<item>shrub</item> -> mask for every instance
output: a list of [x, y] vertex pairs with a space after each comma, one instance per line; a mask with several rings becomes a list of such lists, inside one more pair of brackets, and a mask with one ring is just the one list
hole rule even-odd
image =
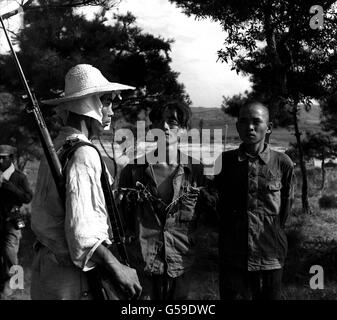
[[319, 207], [325, 209], [333, 208], [337, 208], [337, 200], [335, 195], [324, 195], [319, 199], [318, 204], [319, 202]]

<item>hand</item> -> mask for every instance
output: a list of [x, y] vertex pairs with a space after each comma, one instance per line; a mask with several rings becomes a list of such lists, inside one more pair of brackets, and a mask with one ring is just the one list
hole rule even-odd
[[139, 299], [142, 291], [142, 288], [139, 281], [136, 270], [127, 266], [123, 264], [119, 263], [119, 265], [118, 266], [114, 266], [114, 271], [117, 282], [119, 283], [122, 289], [127, 295], [130, 299]]
[[142, 289], [141, 285], [140, 285], [136, 270], [125, 265], [120, 263], [116, 257], [112, 253], [108, 248], [101, 244], [96, 249], [91, 257], [92, 261], [105, 268], [109, 275], [111, 275], [115, 281], [119, 284], [120, 287], [125, 293], [129, 299], [137, 299], [141, 296]]

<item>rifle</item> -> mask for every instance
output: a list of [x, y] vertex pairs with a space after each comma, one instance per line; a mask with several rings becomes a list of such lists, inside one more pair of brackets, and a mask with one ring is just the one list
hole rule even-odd
[[[8, 18], [19, 12], [17, 9], [4, 15], [0, 16], [0, 21], [10, 48], [19, 74], [29, 100], [26, 109], [27, 113], [32, 113], [34, 117], [43, 150], [53, 177], [58, 193], [63, 204], [65, 204], [65, 180], [61, 163], [54, 146], [36, 98], [32, 93], [28, 85], [27, 81], [4, 24], [3, 18]], [[125, 238], [121, 220], [110, 185], [109, 185], [103, 161], [102, 162], [102, 174], [101, 181], [103, 185], [105, 199], [114, 240], [120, 257], [121, 262], [125, 265], [129, 266], [128, 258], [125, 243]], [[94, 295], [99, 299], [110, 300], [118, 300], [125, 299], [124, 295], [114, 283], [110, 283], [109, 276], [102, 270], [94, 273], [95, 281], [100, 284], [100, 290], [95, 289]], [[91, 276], [91, 281], [94, 279]]]
[[37, 101], [36, 97], [32, 93], [29, 87], [19, 61], [13, 47], [4, 24], [3, 17], [11, 16], [10, 13], [0, 17], [0, 21], [6, 36], [9, 46], [14, 58], [15, 63], [29, 100], [29, 102], [26, 107], [27, 113], [32, 113], [34, 117], [35, 121], [37, 125], [38, 132], [44, 152], [46, 157], [54, 180], [61, 199], [64, 200], [64, 181], [62, 173], [62, 168], [59, 160], [46, 125]]

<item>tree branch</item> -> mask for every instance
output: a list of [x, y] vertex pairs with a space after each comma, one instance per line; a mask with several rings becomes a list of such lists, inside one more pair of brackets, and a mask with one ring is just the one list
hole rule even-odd
[[[113, 1], [109, 0], [83, 0], [81, 1], [71, 1], [63, 2], [62, 4], [48, 5], [49, 8], [69, 8], [73, 7], [90, 6], [102, 6], [106, 8], [110, 9], [120, 3], [121, 0], [117, 0]], [[37, 10], [44, 7], [45, 6], [32, 6], [33, 1], [35, 0], [29, 0], [21, 7], [25, 10], [23, 11], [32, 10]]]
[[275, 29], [272, 25], [271, 16], [271, 9], [269, 5], [265, 4], [263, 12], [264, 14], [264, 24], [265, 34], [269, 55], [272, 61], [272, 62], [275, 66], [279, 66], [282, 64], [277, 52], [277, 48], [275, 36]]

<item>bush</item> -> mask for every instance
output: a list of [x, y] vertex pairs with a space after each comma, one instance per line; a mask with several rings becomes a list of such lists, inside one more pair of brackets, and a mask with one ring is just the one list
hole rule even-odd
[[324, 195], [319, 199], [318, 204], [319, 202], [319, 207], [325, 209], [333, 208], [337, 208], [337, 200], [335, 195]]

